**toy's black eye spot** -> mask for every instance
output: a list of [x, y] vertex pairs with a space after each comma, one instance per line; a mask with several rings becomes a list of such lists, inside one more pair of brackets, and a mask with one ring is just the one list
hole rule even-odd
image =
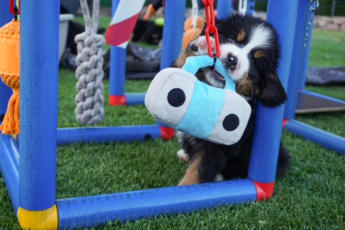
[[178, 107], [182, 105], [185, 101], [186, 97], [185, 94], [182, 89], [178, 88], [175, 88], [169, 91], [167, 99], [169, 104], [174, 107]]
[[239, 125], [239, 119], [237, 115], [233, 114], [228, 114], [230, 115], [227, 115], [223, 121], [223, 125], [224, 129], [228, 131], [232, 131], [236, 129]]

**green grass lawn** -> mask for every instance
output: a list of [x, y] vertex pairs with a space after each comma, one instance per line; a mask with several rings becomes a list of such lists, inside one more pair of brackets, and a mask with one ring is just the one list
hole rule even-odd
[[[264, 202], [225, 206], [186, 214], [163, 216], [124, 223], [111, 222], [95, 229], [111, 229], [115, 227], [121, 229], [303, 229], [345, 229], [345, 157], [335, 153], [287, 132], [283, 132], [283, 142], [292, 155], [292, 167], [286, 176], [276, 182], [275, 195], [268, 201]], [[158, 139], [144, 142], [101, 144], [76, 144], [58, 147], [58, 157], [57, 198], [61, 198], [127, 191], [176, 185], [184, 173], [186, 165], [177, 160], [175, 153], [180, 148], [175, 139], [166, 143]], [[311, 52], [310, 65], [315, 66], [345, 65], [345, 33], [315, 30]], [[61, 68], [60, 73], [59, 102], [59, 127], [79, 126], [74, 117], [74, 103], [76, 79], [73, 72]], [[106, 106], [106, 117], [100, 126], [147, 124], [154, 123], [154, 119], [149, 114], [143, 106], [127, 107], [112, 107]], [[299, 115], [298, 119], [345, 137], [345, 112], [323, 114]], [[2, 177], [0, 175], [0, 229], [18, 229], [19, 227]], [[345, 100], [345, 85], [339, 86], [315, 87], [306, 87], [312, 90]], [[147, 89], [150, 81], [129, 81], [126, 86], [128, 92], [141, 92]], [[105, 80], [105, 98], [108, 98], [108, 82]]]

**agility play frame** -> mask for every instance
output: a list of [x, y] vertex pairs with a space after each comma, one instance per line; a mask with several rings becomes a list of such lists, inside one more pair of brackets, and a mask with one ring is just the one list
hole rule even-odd
[[[24, 0], [21, 4], [21, 99], [21, 132], [18, 141], [7, 135], [0, 134], [0, 168], [6, 184], [14, 210], [17, 214], [19, 222], [24, 229], [61, 229], [97, 225], [112, 220], [124, 221], [164, 214], [182, 213], [227, 204], [232, 204], [269, 199], [273, 194], [276, 169], [284, 112], [284, 105], [274, 109], [259, 104], [252, 155], [247, 179], [228, 181], [187, 186], [162, 188], [75, 198], [56, 199], [56, 164], [57, 144], [78, 142], [100, 142], [144, 140], [146, 135], [161, 136], [158, 126], [90, 128], [75, 128], [57, 129], [59, 18], [60, 1]], [[268, 19], [276, 29], [282, 46], [282, 55], [278, 72], [285, 89], [292, 72], [297, 43], [303, 41], [303, 35], [299, 34], [305, 25], [298, 20], [305, 18], [311, 4], [311, 0], [270, 0], [268, 8]], [[166, 7], [162, 67], [168, 66], [177, 56], [180, 51], [186, 0], [166, 0]], [[219, 15], [223, 17], [229, 14], [231, 1], [219, 0]], [[5, 14], [1, 13], [8, 9], [8, 0], [1, 0], [0, 21], [5, 22], [2, 18]], [[344, 153], [344, 139], [340, 138], [331, 140], [338, 143], [338, 151]], [[284, 127], [289, 130], [297, 121], [289, 119]], [[0, 98], [8, 96], [1, 89]], [[303, 125], [297, 129], [306, 130]], [[326, 140], [332, 138], [327, 133]], [[114, 0], [114, 6], [119, 2]]]
[[293, 47], [294, 49], [287, 91], [288, 95], [288, 100], [285, 106], [285, 110], [283, 126], [284, 129], [313, 142], [317, 143], [330, 150], [334, 150], [340, 154], [345, 154], [345, 138], [336, 135], [322, 130], [294, 119], [296, 112], [311, 112], [334, 111], [344, 110], [345, 106], [345, 101], [305, 90], [305, 85], [308, 66], [310, 48], [314, 22], [315, 11], [318, 7], [318, 0], [311, 0], [309, 5], [304, 3], [308, 1], [303, 1], [299, 4], [298, 15], [294, 43]]

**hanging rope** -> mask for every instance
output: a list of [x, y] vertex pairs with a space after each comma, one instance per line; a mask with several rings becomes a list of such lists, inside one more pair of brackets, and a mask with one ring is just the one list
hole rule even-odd
[[197, 26], [198, 11], [199, 7], [198, 4], [198, 0], [192, 0], [192, 12], [193, 24], [193, 28], [196, 28]]
[[239, 8], [238, 10], [239, 14], [244, 15], [246, 14], [248, 6], [248, 4], [247, 0], [240, 0], [239, 3]]
[[93, 0], [93, 6], [92, 19], [88, 7], [87, 0], [80, 0], [81, 8], [85, 22], [85, 32], [79, 34], [75, 37], [75, 41], [77, 44], [78, 55], [77, 56], [77, 62], [78, 66], [76, 70], [76, 75], [78, 79], [76, 87], [78, 93], [75, 100], [77, 105], [75, 110], [76, 118], [79, 123], [91, 125], [100, 122], [104, 117], [104, 108], [103, 85], [102, 81], [104, 73], [103, 72], [103, 55], [104, 53], [103, 48], [106, 41], [102, 35], [97, 34], [98, 22], [99, 16], [100, 0]]
[[14, 135], [18, 135], [20, 131], [19, 113], [20, 95], [19, 91], [20, 83], [20, 21], [16, 19], [19, 13], [19, 9], [14, 5], [13, 1], [10, 1], [10, 8], [13, 13], [15, 18], [12, 21], [0, 28], [0, 77], [4, 83], [12, 89], [13, 93], [10, 99], [8, 104], [7, 111], [2, 122], [0, 126], [0, 130], [3, 134]]
[[182, 49], [186, 49], [189, 44], [198, 37], [199, 37], [203, 30], [205, 22], [203, 18], [203, 17], [198, 16], [198, 0], [192, 0], [192, 16], [187, 19], [184, 24], [184, 32], [183, 36]]

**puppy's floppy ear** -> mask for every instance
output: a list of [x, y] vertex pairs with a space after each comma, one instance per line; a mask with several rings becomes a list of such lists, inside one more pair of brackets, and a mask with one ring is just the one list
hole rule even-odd
[[282, 104], [287, 100], [287, 96], [285, 90], [282, 85], [276, 73], [266, 73], [265, 76], [263, 83], [263, 87], [260, 92], [259, 97], [260, 101], [266, 106], [275, 107]]

